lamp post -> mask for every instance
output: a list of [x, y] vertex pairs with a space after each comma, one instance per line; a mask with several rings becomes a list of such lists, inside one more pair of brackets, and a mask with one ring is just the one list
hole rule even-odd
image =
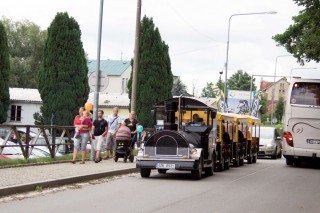
[[273, 120], [274, 114], [274, 101], [275, 85], [275, 80], [276, 76], [277, 64], [278, 58], [283, 57], [290, 57], [293, 55], [280, 55], [276, 57], [275, 66], [274, 80], [273, 83], [272, 88], [273, 86], [272, 91], [272, 107], [271, 118], [272, 126], [274, 126]]
[[235, 16], [253, 15], [270, 14], [275, 14], [278, 12], [274, 11], [269, 11], [265, 12], [249, 13], [234, 14], [229, 17], [228, 27], [228, 31], [227, 48], [226, 58], [225, 69], [225, 77], [224, 94], [224, 100], [225, 104], [227, 105], [227, 98], [226, 100], [227, 93], [226, 95], [227, 89], [227, 80], [228, 64], [228, 60], [229, 44], [230, 32], [230, 28], [231, 18]]

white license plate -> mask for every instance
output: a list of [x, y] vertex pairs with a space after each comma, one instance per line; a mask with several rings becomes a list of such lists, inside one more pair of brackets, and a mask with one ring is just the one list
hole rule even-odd
[[306, 139], [306, 142], [309, 144], [320, 144], [320, 140], [318, 139]]
[[159, 169], [175, 169], [175, 164], [169, 164], [161, 163], [157, 163], [156, 168]]

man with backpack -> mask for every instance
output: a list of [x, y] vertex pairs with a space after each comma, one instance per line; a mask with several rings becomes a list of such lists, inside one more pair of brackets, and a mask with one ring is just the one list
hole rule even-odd
[[98, 110], [98, 116], [96, 120], [94, 120], [92, 130], [94, 138], [95, 159], [95, 163], [97, 163], [101, 161], [102, 160], [101, 155], [101, 151], [102, 145], [108, 132], [108, 123], [103, 117], [104, 111], [102, 110]]

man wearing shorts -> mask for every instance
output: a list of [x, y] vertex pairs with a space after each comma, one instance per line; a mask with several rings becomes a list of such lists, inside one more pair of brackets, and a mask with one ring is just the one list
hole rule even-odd
[[108, 159], [110, 154], [110, 151], [113, 150], [113, 156], [115, 155], [116, 143], [116, 133], [118, 130], [121, 124], [121, 120], [118, 114], [119, 110], [119, 108], [118, 107], [114, 107], [113, 110], [113, 114], [108, 116], [107, 119], [107, 121], [109, 125], [109, 127], [107, 135], [106, 154], [105, 160], [106, 159]]
[[102, 118], [104, 113], [103, 110], [98, 110], [98, 117], [93, 123], [92, 131], [95, 139], [94, 140], [95, 158], [95, 163], [97, 163], [101, 161], [101, 151], [102, 145], [108, 132], [108, 124], [106, 120]]

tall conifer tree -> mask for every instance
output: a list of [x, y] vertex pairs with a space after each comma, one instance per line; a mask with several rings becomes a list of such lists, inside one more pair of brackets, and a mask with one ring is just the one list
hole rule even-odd
[[7, 119], [7, 115], [8, 109], [10, 103], [9, 90], [9, 75], [10, 67], [9, 54], [8, 41], [5, 28], [2, 22], [0, 20], [0, 123], [4, 123]]
[[[171, 63], [169, 53], [169, 47], [162, 39], [158, 28], [155, 27], [152, 18], [148, 18], [145, 16], [142, 20], [141, 25], [139, 55], [138, 77], [137, 88], [137, 114], [140, 125], [141, 124], [145, 127], [153, 127], [153, 119], [150, 112], [154, 104], [162, 100], [172, 97], [173, 76], [171, 70]], [[132, 78], [131, 77], [128, 83], [129, 93], [129, 98], [131, 99]]]
[[55, 125], [72, 125], [74, 116], [77, 114], [79, 107], [84, 105], [88, 97], [89, 89], [87, 75], [88, 71], [85, 54], [81, 40], [81, 33], [80, 28], [76, 20], [70, 16], [66, 13], [57, 13], [48, 30], [48, 36], [45, 45], [43, 67], [39, 74], [39, 90], [43, 103], [41, 108], [42, 118], [36, 120], [42, 120], [44, 124], [50, 124], [52, 115], [55, 115]]

